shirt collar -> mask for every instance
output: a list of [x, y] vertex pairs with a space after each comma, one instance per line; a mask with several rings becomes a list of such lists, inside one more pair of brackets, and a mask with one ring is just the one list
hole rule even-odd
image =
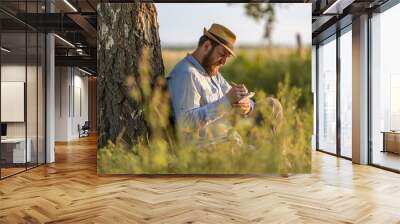
[[191, 54], [187, 53], [186, 60], [188, 60], [202, 75], [208, 76], [208, 75], [204, 68], [203, 67]]

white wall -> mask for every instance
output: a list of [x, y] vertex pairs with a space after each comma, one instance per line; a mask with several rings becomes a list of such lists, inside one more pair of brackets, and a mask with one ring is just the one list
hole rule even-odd
[[56, 67], [55, 70], [55, 141], [64, 141], [68, 140], [68, 118], [69, 114], [68, 113], [68, 102], [69, 98], [68, 93], [68, 87], [70, 82], [70, 78], [68, 74], [68, 67]]
[[[1, 81], [18, 81], [25, 82], [25, 76], [26, 72], [25, 69], [26, 69], [25, 65], [21, 65], [16, 64], [12, 65], [2, 65], [1, 68]], [[25, 122], [10, 122], [12, 123], [7, 123], [7, 137], [25, 137]], [[1, 110], [5, 110], [8, 108], [1, 108]]]
[[[24, 105], [21, 113], [26, 113], [27, 117], [26, 121], [20, 122], [5, 122], [7, 125], [7, 137], [12, 138], [25, 138], [25, 134], [29, 140], [32, 153], [32, 161], [36, 163], [36, 158], [39, 158], [39, 163], [44, 163], [44, 133], [45, 135], [44, 126], [45, 123], [44, 118], [44, 94], [45, 90], [43, 89], [44, 85], [43, 79], [44, 75], [41, 66], [36, 67], [36, 66], [15, 63], [13, 64], [3, 64], [1, 67], [1, 82], [24, 82], [26, 85], [26, 108]], [[14, 113], [6, 110], [12, 110], [13, 109], [5, 107], [0, 108], [3, 112]], [[40, 156], [36, 156], [38, 152]], [[3, 98], [8, 96], [2, 96]], [[27, 81], [25, 80], [27, 76]]]
[[[78, 132], [78, 123], [81, 127], [85, 121], [88, 121], [88, 77], [81, 77], [81, 72], [75, 69], [74, 72], [73, 88], [71, 88], [73, 96], [70, 97], [75, 102], [71, 102], [71, 106], [74, 106], [71, 109], [71, 126], [70, 135], [74, 138], [78, 138], [79, 133]], [[78, 71], [78, 76], [77, 74]]]
[[55, 108], [55, 141], [67, 141], [79, 138], [78, 128], [78, 124], [82, 126], [88, 119], [88, 78], [81, 72], [78, 69], [70, 67], [56, 67], [56, 75]]
[[[26, 83], [25, 81], [26, 69], [25, 65], [19, 65], [15, 64], [13, 65], [2, 65], [1, 70], [1, 81], [4, 82], [22, 82]], [[13, 122], [9, 123], [7, 121], [8, 125], [8, 131], [14, 132], [16, 135], [18, 132], [17, 128], [18, 124], [18, 123], [22, 123], [23, 124], [25, 122]], [[24, 131], [20, 133], [22, 135], [17, 137], [21, 137], [25, 136], [25, 132]], [[8, 110], [8, 108], [1, 108], [1, 109], [4, 113], [4, 110]], [[2, 96], [2, 98], [6, 97], [8, 96]], [[28, 70], [32, 69], [28, 67]], [[24, 108], [21, 109], [24, 110]]]
[[[27, 98], [27, 113], [27, 119], [29, 123], [28, 126], [28, 138], [31, 132], [30, 130], [31, 126], [35, 132], [36, 137], [36, 122], [37, 118], [36, 111], [37, 102], [36, 95], [36, 80], [32, 80], [31, 74], [34, 74], [36, 77], [36, 66], [29, 66], [25, 67], [25, 65], [11, 64], [6, 64], [1, 66], [1, 81], [5, 82], [10, 81], [26, 82], [25, 78], [26, 74], [26, 68], [28, 73], [28, 79]], [[25, 122], [7, 122], [7, 137], [25, 137]], [[7, 110], [7, 108], [0, 108], [3, 110]]]

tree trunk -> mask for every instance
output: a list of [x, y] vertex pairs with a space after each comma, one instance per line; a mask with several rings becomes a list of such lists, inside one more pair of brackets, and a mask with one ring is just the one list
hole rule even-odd
[[149, 126], [146, 122], [141, 102], [132, 98], [131, 89], [128, 80], [133, 77], [136, 82], [140, 84], [140, 76], [143, 68], [140, 68], [140, 64], [143, 54], [143, 49], [147, 50], [146, 58], [149, 66], [146, 71], [150, 77], [150, 82], [153, 83], [158, 76], [164, 76], [164, 68], [161, 53], [160, 41], [158, 31], [157, 12], [154, 4], [150, 3], [103, 3], [98, 6], [98, 38], [97, 43], [98, 59], [97, 63], [98, 67], [97, 88], [98, 116], [97, 120], [98, 130], [98, 147], [100, 148], [106, 145], [108, 141], [116, 142], [117, 138], [129, 145], [133, 145], [137, 143], [138, 137], [146, 137], [149, 133]]

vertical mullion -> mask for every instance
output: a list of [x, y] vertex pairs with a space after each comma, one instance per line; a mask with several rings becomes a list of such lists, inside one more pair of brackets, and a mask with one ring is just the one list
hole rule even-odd
[[315, 55], [316, 59], [315, 63], [316, 63], [316, 84], [316, 121], [316, 148], [318, 151], [319, 147], [319, 52], [319, 44], [317, 44], [316, 47], [316, 53]]
[[373, 164], [372, 141], [372, 96], [371, 98], [372, 90], [372, 82], [371, 84], [372, 76], [371, 78], [372, 72], [371, 74], [372, 68], [371, 60], [372, 52], [372, 33], [371, 26], [372, 12], [370, 11], [368, 12], [367, 29], [367, 45], [368, 49], [367, 58], [367, 67], [368, 65], [367, 74], [367, 86], [368, 84], [367, 91], [367, 120], [368, 118], [367, 128], [368, 138], [367, 136], [368, 146], [367, 144], [368, 150], [367, 163], [369, 164]]
[[[27, 123], [28, 125], [27, 118], [27, 84], [28, 78], [27, 80], [28, 66], [28, 49], [27, 51], [28, 45], [28, 27], [26, 23], [25, 24], [25, 67], [25, 85], [24, 92], [25, 90], [24, 96], [25, 94], [24, 107], [25, 107], [24, 110], [25, 130], [25, 170], [27, 170], [27, 150], [28, 146], [27, 137]], [[27, 21], [27, 0], [25, 2], [25, 21]]]
[[68, 81], [67, 79], [68, 83], [68, 116], [70, 119], [71, 115], [71, 84], [72, 86], [71, 79], [71, 70], [69, 69], [68, 71], [69, 66], [68, 68], [67, 66], [68, 77]]
[[[2, 124], [1, 119], [1, 108], [2, 110], [1, 105], [1, 85], [2, 75], [1, 71], [2, 65], [2, 53], [0, 50], [0, 124]], [[1, 163], [2, 159], [1, 154], [2, 148], [0, 143], [0, 179], [2, 179], [2, 173], [1, 175], [2, 167], [2, 161]], [[2, 47], [2, 22], [0, 22], [0, 47]]]
[[[36, 63], [36, 166], [38, 166], [39, 162], [39, 136], [38, 138], [39, 132], [39, 90], [39, 84], [38, 86], [39, 78], [38, 80], [39, 74], [38, 68], [39, 64], [39, 34], [37, 30], [36, 35], [36, 55], [37, 59]], [[37, 0], [36, 3], [36, 12], [38, 15], [39, 11], [39, 7], [38, 9], [39, 1]]]
[[58, 81], [60, 93], [59, 94], [59, 100], [60, 104], [59, 102], [60, 119], [62, 116], [62, 77], [65, 76], [63, 72], [60, 72], [60, 74], [58, 76], [59, 83]]
[[72, 108], [73, 120], [75, 117], [75, 71], [74, 67], [70, 67], [72, 68], [72, 86], [71, 90], [72, 94], [72, 106], [73, 110]]
[[[48, 145], [47, 140], [47, 95], [47, 81], [48, 77], [47, 66], [47, 46], [48, 40], [47, 42], [48, 35], [47, 30], [44, 34], [44, 79], [44, 137], [43, 135], [44, 141], [44, 163], [47, 163], [47, 150], [48, 152], [47, 145]], [[48, 11], [48, 0], [45, 0], [45, 13], [49, 12]]]
[[340, 53], [340, 38], [341, 34], [340, 30], [337, 30], [336, 35], [336, 152], [337, 156], [341, 157], [341, 123], [340, 104], [341, 100], [340, 93], [341, 74]]

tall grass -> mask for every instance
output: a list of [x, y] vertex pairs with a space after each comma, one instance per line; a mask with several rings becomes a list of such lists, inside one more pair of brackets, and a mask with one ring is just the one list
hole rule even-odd
[[[150, 139], [141, 139], [137, 145], [131, 146], [124, 145], [118, 140], [114, 143], [110, 142], [107, 146], [98, 150], [98, 172], [112, 174], [147, 174], [184, 173], [207, 174], [268, 173], [299, 173], [310, 172], [311, 164], [312, 103], [310, 89], [310, 61], [309, 50], [299, 53], [295, 51], [260, 51], [243, 50], [225, 66], [221, 73], [229, 80], [245, 84], [250, 90], [256, 90], [256, 112], [262, 116], [262, 121], [258, 126], [253, 118], [244, 118], [236, 114], [231, 114], [230, 119], [234, 129], [241, 135], [244, 144], [239, 145], [232, 141], [203, 147], [178, 141], [179, 137], [171, 129], [168, 118], [171, 112], [168, 95], [165, 89], [165, 79], [159, 78], [153, 88], [149, 89], [149, 82], [144, 82], [132, 91], [132, 96], [135, 100], [140, 102], [146, 115], [146, 120], [151, 130]], [[271, 109], [267, 102], [267, 97], [272, 95], [280, 101], [284, 110], [284, 118], [281, 128], [276, 132], [271, 129], [274, 124]], [[185, 56], [186, 52], [172, 52], [173, 56], [169, 57], [169, 51], [163, 51], [163, 58], [168, 72], [176, 63]], [[141, 69], [140, 79], [147, 80], [146, 69]], [[142, 67], [146, 67], [149, 63], [142, 63]], [[135, 80], [126, 80], [131, 83]]]

